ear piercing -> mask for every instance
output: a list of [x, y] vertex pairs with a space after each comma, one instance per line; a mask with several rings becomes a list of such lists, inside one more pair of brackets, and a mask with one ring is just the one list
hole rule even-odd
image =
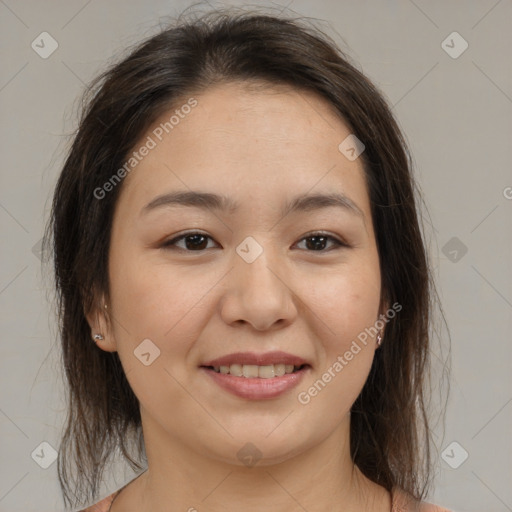
[[[104, 336], [101, 334], [98, 333], [93, 335], [93, 341], [95, 342], [104, 340]], [[107, 308], [107, 304], [104, 304], [104, 308], [106, 309]]]
[[382, 338], [380, 334], [380, 332], [377, 336], [377, 342], [376, 340], [377, 347], [380, 347], [382, 343]]

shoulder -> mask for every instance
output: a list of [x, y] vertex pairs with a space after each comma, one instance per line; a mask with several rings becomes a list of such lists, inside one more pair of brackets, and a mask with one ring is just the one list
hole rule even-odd
[[86, 508], [78, 512], [108, 512], [110, 508], [112, 502], [116, 496], [120, 491], [117, 491], [103, 499], [97, 503]]
[[430, 503], [424, 502], [419, 503], [410, 495], [397, 487], [392, 488], [392, 512], [451, 512], [450, 510]]

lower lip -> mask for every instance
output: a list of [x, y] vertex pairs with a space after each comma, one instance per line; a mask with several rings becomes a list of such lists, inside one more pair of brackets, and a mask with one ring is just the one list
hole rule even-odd
[[218, 373], [211, 369], [202, 366], [200, 369], [208, 374], [220, 387], [233, 394], [239, 397], [252, 400], [270, 399], [281, 395], [298, 385], [306, 373], [311, 369], [308, 366], [296, 372], [278, 377], [273, 377], [268, 379], [239, 377], [228, 374], [224, 374]]

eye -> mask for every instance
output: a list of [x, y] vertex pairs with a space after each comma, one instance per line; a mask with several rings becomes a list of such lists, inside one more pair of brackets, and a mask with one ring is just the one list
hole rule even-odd
[[[214, 240], [205, 234], [198, 232], [189, 232], [174, 238], [163, 243], [162, 248], [172, 248], [176, 247], [181, 250], [192, 252], [196, 251], [200, 252], [205, 249], [207, 244], [206, 239]], [[181, 247], [176, 244], [181, 241], [184, 239], [185, 247]]]
[[[208, 248], [208, 240], [214, 240], [209, 236], [200, 232], [188, 232], [180, 235], [163, 243], [161, 248], [167, 248], [171, 249], [176, 248], [188, 252], [201, 252]], [[306, 241], [306, 249], [314, 252], [328, 252], [339, 247], [350, 247], [348, 244], [331, 235], [321, 232], [313, 232], [302, 238], [299, 243]], [[328, 242], [335, 245], [325, 251], [325, 247]], [[184, 246], [179, 246], [178, 242], [184, 241]]]
[[[328, 252], [337, 248], [338, 247], [349, 247], [349, 245], [335, 237], [326, 233], [320, 232], [315, 232], [309, 234], [301, 239], [300, 242], [306, 240], [306, 247], [314, 252]], [[335, 245], [331, 249], [325, 250], [325, 245], [329, 241]]]

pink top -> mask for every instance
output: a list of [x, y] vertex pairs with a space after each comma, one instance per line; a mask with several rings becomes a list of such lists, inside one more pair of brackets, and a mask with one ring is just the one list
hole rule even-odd
[[[410, 512], [417, 509], [411, 505], [415, 503], [409, 495], [397, 487], [392, 489], [392, 507], [391, 512]], [[102, 500], [96, 504], [89, 507], [79, 512], [109, 512], [111, 505], [115, 498], [120, 492], [122, 488]], [[426, 502], [421, 502], [421, 508], [419, 512], [450, 512], [449, 510]]]

